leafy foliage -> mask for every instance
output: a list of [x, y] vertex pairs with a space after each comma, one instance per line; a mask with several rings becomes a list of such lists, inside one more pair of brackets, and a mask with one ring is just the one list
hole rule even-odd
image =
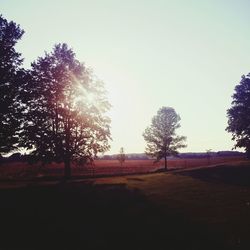
[[157, 111], [157, 115], [153, 117], [152, 121], [151, 126], [146, 129], [143, 135], [147, 143], [146, 154], [152, 157], [155, 157], [157, 161], [163, 158], [165, 159], [165, 169], [166, 167], [166, 157], [172, 155], [178, 155], [178, 149], [187, 146], [183, 142], [187, 139], [183, 136], [177, 136], [175, 132], [180, 126], [180, 116], [176, 114], [175, 110], [170, 107], [163, 107]]
[[0, 153], [6, 153], [16, 148], [16, 145], [18, 141], [18, 132], [20, 129], [20, 123], [18, 108], [19, 110], [20, 104], [18, 101], [19, 86], [26, 73], [20, 68], [22, 61], [21, 54], [15, 51], [15, 46], [17, 42], [22, 36], [24, 32], [19, 26], [13, 22], [9, 22], [0, 15]]
[[110, 119], [103, 114], [109, 109], [110, 105], [106, 98], [106, 93], [102, 82], [97, 79], [92, 72], [76, 59], [73, 51], [65, 44], [59, 44], [54, 47], [53, 53], [46, 53], [44, 57], [39, 57], [37, 61], [32, 64], [32, 68], [30, 72], [30, 79], [24, 87], [22, 91], [23, 103], [25, 110], [23, 114], [26, 118], [25, 120], [21, 146], [28, 148], [33, 150], [32, 154], [46, 162], [54, 161], [61, 162], [65, 162], [68, 166], [71, 161], [84, 162], [88, 159], [92, 159], [99, 152], [104, 152], [109, 149], [108, 140], [110, 137]]
[[236, 141], [235, 148], [239, 147], [241, 148], [245, 148], [247, 152], [248, 156], [250, 156], [250, 73], [246, 76], [243, 75], [241, 80], [239, 84], [235, 88], [235, 92], [232, 97], [233, 99], [231, 108], [227, 110], [228, 122], [228, 127], [225, 129], [232, 134], [232, 140]]

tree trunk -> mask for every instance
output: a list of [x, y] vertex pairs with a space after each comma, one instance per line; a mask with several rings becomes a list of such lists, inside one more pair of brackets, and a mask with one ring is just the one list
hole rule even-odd
[[71, 178], [71, 166], [70, 147], [70, 124], [69, 117], [67, 120], [65, 132], [66, 136], [65, 137], [65, 143], [66, 149], [65, 147], [64, 164], [64, 168], [65, 166], [64, 172], [64, 176], [65, 180], [67, 180]]
[[70, 159], [66, 159], [64, 162], [64, 176], [65, 180], [69, 180], [71, 177], [71, 168]]
[[249, 161], [250, 158], [250, 148], [246, 148], [246, 156]]
[[165, 171], [167, 171], [167, 156], [165, 155], [164, 159], [164, 163]]

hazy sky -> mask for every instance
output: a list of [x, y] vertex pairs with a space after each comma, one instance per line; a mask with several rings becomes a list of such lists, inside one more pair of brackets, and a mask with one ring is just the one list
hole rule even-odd
[[163, 106], [173, 107], [182, 119], [178, 134], [187, 136], [188, 147], [182, 151], [229, 150], [234, 146], [230, 135], [225, 130], [227, 125], [226, 110], [230, 107], [231, 99], [235, 85], [239, 82], [242, 75], [250, 72], [250, 28], [249, 1], [211, 0], [207, 1], [163, 0], [80, 0], [62, 1], [42, 0], [0, 0], [0, 10], [4, 17], [21, 25], [26, 32], [16, 48], [24, 55], [26, 67], [39, 56], [43, 56], [45, 51], [51, 51], [55, 43], [66, 42], [75, 52], [78, 59], [84, 62], [93, 69], [96, 75], [105, 82], [109, 99], [113, 107], [110, 113], [112, 121], [112, 134], [113, 140], [110, 153], [117, 153], [120, 147], [124, 147], [126, 153], [133, 152], [144, 152], [145, 144], [142, 134], [159, 108]]

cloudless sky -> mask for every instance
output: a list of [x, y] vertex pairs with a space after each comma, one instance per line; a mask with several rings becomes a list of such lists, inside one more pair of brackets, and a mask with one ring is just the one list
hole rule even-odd
[[190, 1], [182, 0], [73, 0], [69, 1], [35, 0], [0, 0], [0, 11], [4, 17], [17, 23], [25, 30], [25, 34], [16, 47], [22, 54], [25, 59], [25, 67], [29, 67], [31, 62], [44, 55], [44, 51], [50, 52], [56, 43], [65, 42], [75, 51], [77, 59], [93, 69], [96, 75], [105, 82], [109, 100], [113, 107], [109, 113], [112, 120], [111, 129], [113, 139], [110, 153], [117, 153], [121, 147], [125, 147], [125, 153], [144, 152], [145, 144], [142, 134], [159, 108], [163, 106], [172, 106], [181, 117], [181, 127], [176, 133], [187, 136], [188, 147], [182, 151], [229, 150], [234, 146], [230, 135], [225, 130], [227, 123], [226, 110], [230, 107], [235, 86], [240, 80], [242, 75], [250, 72], [250, 17], [249, 12], [250, 2], [246, 0], [203, 0]]

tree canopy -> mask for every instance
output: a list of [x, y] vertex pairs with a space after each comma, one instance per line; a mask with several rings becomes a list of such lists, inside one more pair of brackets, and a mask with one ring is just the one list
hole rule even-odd
[[20, 40], [24, 32], [17, 24], [11, 21], [9, 22], [4, 18], [0, 15], [0, 153], [6, 153], [16, 148], [16, 145], [18, 141], [18, 132], [20, 128], [20, 122], [18, 110], [19, 106], [18, 100], [19, 88], [21, 82], [24, 75], [24, 73], [21, 67], [23, 61], [20, 53], [16, 52], [15, 47], [18, 40]]
[[8, 153], [17, 148], [29, 149], [33, 158], [46, 163], [53, 161], [65, 163], [65, 176], [68, 178], [71, 174], [71, 169], [70, 165], [72, 161], [83, 164], [92, 159], [99, 153], [104, 152], [109, 149], [110, 129], [110, 120], [106, 113], [109, 109], [110, 105], [106, 97], [106, 92], [103, 83], [93, 74], [92, 70], [88, 68], [82, 63], [77, 60], [73, 51], [65, 44], [57, 44], [51, 53], [47, 53], [32, 63], [30, 70], [24, 70], [21, 66], [23, 60], [20, 53], [16, 52], [14, 47], [24, 32], [19, 26], [13, 22], [9, 22], [1, 16], [0, 17], [0, 127], [0, 153]]
[[235, 91], [232, 97], [233, 99], [231, 108], [227, 109], [228, 125], [226, 130], [232, 134], [232, 138], [235, 142], [235, 148], [240, 147], [245, 149], [249, 158], [250, 156], [250, 74], [246, 75], [248, 76], [243, 75], [241, 80], [239, 84], [235, 86]]
[[65, 44], [57, 44], [51, 53], [46, 53], [44, 57], [40, 57], [33, 63], [29, 75], [29, 79], [22, 89], [22, 101], [25, 108], [23, 114], [25, 119], [21, 136], [21, 146], [32, 150], [32, 154], [39, 159], [45, 162], [56, 161], [65, 163], [65, 177], [70, 177], [70, 161], [83, 162], [96, 156], [97, 153], [107, 151], [109, 148], [108, 140], [110, 139], [110, 120], [105, 114], [110, 105], [106, 98], [106, 93], [102, 82], [97, 79], [91, 70], [77, 60], [73, 51]]
[[180, 116], [176, 113], [174, 109], [170, 107], [163, 107], [158, 110], [157, 114], [153, 117], [151, 125], [145, 131], [143, 135], [146, 142], [147, 142], [146, 153], [147, 154], [152, 157], [155, 157], [157, 161], [158, 161], [164, 158], [165, 162], [165, 171], [167, 168], [167, 156], [176, 155], [178, 154], [178, 149], [186, 146], [184, 143], [186, 137], [176, 135], [176, 131], [180, 126]]

